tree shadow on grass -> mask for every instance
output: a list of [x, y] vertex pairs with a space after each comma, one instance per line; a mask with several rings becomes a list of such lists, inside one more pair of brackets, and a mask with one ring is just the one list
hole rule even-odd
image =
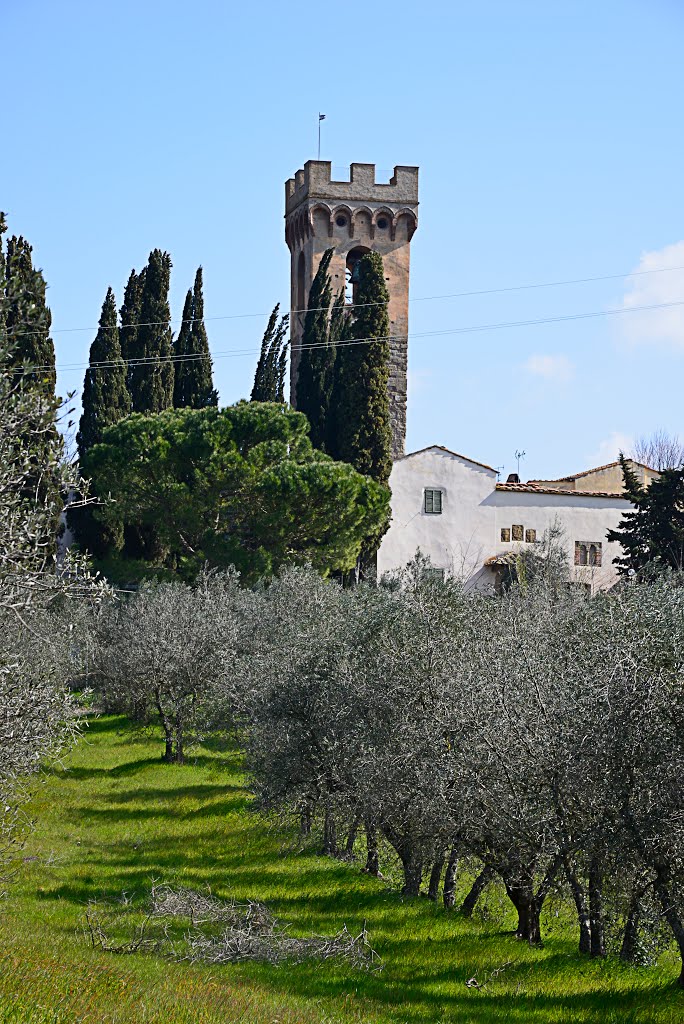
[[[403, 965], [394, 947], [386, 961], [386, 971], [368, 975], [357, 974], [338, 965], [326, 965], [325, 970], [314, 964], [289, 965], [287, 972], [277, 976], [260, 965], [249, 965], [246, 971], [283, 993], [341, 1002], [352, 987], [384, 1008], [384, 1016], [401, 1024], [408, 1022], [467, 1022], [471, 1024], [490, 1024], [501, 1021], [510, 1024], [649, 1024], [680, 1021], [684, 1012], [684, 999], [671, 984], [641, 986], [635, 974], [633, 988], [573, 991], [572, 986], [579, 987], [577, 973], [580, 964], [564, 953], [537, 963], [529, 960], [511, 967], [508, 972], [490, 980], [485, 988], [477, 989], [466, 984], [476, 973], [486, 982], [486, 976], [504, 963], [506, 951], [499, 948], [496, 957], [487, 962], [473, 960], [471, 946], [466, 936], [461, 936], [461, 943], [452, 943], [454, 962], [437, 971], [433, 961], [422, 972], [414, 961]], [[538, 989], [541, 973], [567, 986], [567, 990], [552, 994], [541, 994]], [[672, 1007], [672, 1018], [664, 1017], [662, 1009]], [[466, 952], [466, 958], [458, 961], [460, 951]], [[654, 999], [661, 1005], [654, 1010]]]
[[102, 716], [95, 714], [89, 714], [85, 716], [86, 730], [86, 735], [123, 732], [124, 728], [130, 730], [130, 726], [127, 719], [123, 716], [113, 715], [106, 715]]
[[172, 773], [176, 772], [180, 774], [185, 770], [199, 768], [206, 768], [216, 771], [226, 770], [218, 759], [204, 756], [190, 757], [185, 765], [170, 764], [164, 761], [160, 748], [160, 755], [126, 762], [109, 768], [96, 768], [73, 766], [57, 766], [50, 773], [61, 779], [74, 779], [74, 780], [115, 778], [124, 777], [138, 773], [150, 767], [162, 768], [169, 773], [169, 779], [173, 778]]
[[[240, 798], [246, 800], [251, 799], [242, 786], [227, 782], [181, 786], [172, 785], [168, 787], [141, 786], [134, 789], [112, 791], [111, 800], [106, 797], [108, 806], [136, 802], [143, 803], [147, 802], [153, 805], [158, 802], [195, 800], [203, 804], [196, 810], [186, 812], [190, 815], [203, 812], [206, 817], [214, 813], [218, 815], [224, 813], [218, 804], [218, 798], [231, 794], [239, 794]], [[166, 813], [167, 807], [160, 809], [159, 813]]]
[[[127, 801], [142, 801], [146, 797], [139, 793], [126, 794], [122, 800], [118, 793], [110, 806], [90, 807], [71, 811], [68, 817], [71, 822], [84, 821], [118, 823], [159, 819], [175, 819], [181, 821], [210, 816], [224, 817], [230, 814], [246, 810], [250, 799], [245, 795], [222, 800], [216, 800], [208, 806], [204, 805], [190, 810], [183, 806], [173, 807], [173, 801], [176, 794], [174, 790], [161, 790], [155, 798], [158, 802], [156, 806], [149, 806], [149, 792], [146, 796], [147, 805], [138, 807], [121, 807], [121, 803]], [[183, 840], [187, 844], [187, 836]], [[223, 787], [220, 792], [225, 793]]]
[[65, 780], [77, 780], [115, 778], [128, 776], [143, 771], [151, 766], [157, 766], [161, 764], [161, 757], [149, 757], [131, 761], [109, 768], [89, 768], [74, 766], [57, 766], [51, 772], [55, 777]]

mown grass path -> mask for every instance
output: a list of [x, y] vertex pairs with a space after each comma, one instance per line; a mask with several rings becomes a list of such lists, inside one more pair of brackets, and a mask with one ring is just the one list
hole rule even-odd
[[[558, 922], [540, 951], [519, 945], [503, 930], [508, 924], [465, 921], [423, 900], [406, 903], [383, 883], [362, 875], [356, 867], [293, 851], [284, 835], [251, 811], [237, 755], [203, 748], [183, 767], [162, 764], [160, 742], [135, 734], [121, 718], [96, 718], [66, 762], [39, 787], [30, 809], [36, 824], [8, 899], [0, 911], [0, 1024], [139, 1024], [262, 1024], [323, 1024], [329, 1022], [508, 1024], [674, 1024], [684, 1021], [684, 994], [673, 989], [674, 961], [657, 969], [639, 970], [578, 960], [573, 932]], [[335, 932], [344, 924], [359, 930], [364, 919], [385, 965], [383, 973], [367, 975], [335, 964], [287, 966], [244, 964], [210, 968], [174, 963], [143, 954], [117, 956], [90, 949], [81, 931], [87, 900], [144, 896], [154, 880], [196, 887], [210, 885], [216, 896], [262, 900], [298, 934]], [[464, 984], [473, 975], [482, 978], [511, 959], [515, 962], [480, 992]]]

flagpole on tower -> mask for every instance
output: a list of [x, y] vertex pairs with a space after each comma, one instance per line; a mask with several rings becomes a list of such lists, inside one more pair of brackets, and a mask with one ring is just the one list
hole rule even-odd
[[326, 117], [326, 115], [319, 112], [318, 117], [318, 156], [317, 158], [320, 162], [321, 140], [321, 123]]

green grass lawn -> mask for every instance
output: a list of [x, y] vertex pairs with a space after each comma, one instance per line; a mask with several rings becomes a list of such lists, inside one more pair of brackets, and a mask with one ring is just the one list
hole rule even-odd
[[[180, 1024], [334, 1022], [442, 1022], [532, 1024], [684, 1022], [684, 994], [673, 987], [678, 964], [667, 956], [659, 969], [628, 969], [616, 962], [596, 963], [576, 957], [574, 931], [558, 918], [542, 950], [526, 948], [505, 932], [512, 920], [466, 921], [424, 900], [406, 902], [385, 883], [360, 874], [358, 867], [295, 851], [290, 838], [250, 810], [250, 799], [242, 784], [238, 755], [201, 748], [185, 767], [169, 766], [160, 761], [161, 743], [133, 733], [122, 718], [96, 718], [64, 765], [39, 786], [31, 807], [36, 828], [22, 853], [23, 860], [0, 915], [0, 1024], [77, 1024], [81, 1022]], [[382, 973], [368, 974], [337, 964], [272, 966], [248, 964], [201, 967], [141, 954], [118, 956], [89, 948], [82, 931], [85, 903], [92, 898], [115, 900], [123, 891], [140, 900], [155, 880], [195, 887], [210, 886], [216, 896], [261, 900], [297, 934], [334, 933], [345, 923], [354, 931], [366, 920], [373, 944], [385, 961]], [[508, 961], [514, 962], [480, 991], [465, 987], [470, 976], [484, 977]]]

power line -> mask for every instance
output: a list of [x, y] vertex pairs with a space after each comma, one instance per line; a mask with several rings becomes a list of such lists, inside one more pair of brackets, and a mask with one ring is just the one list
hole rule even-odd
[[[520, 327], [579, 320], [637, 312], [684, 306], [684, 299], [670, 302], [620, 308], [513, 321], [509, 321], [450, 328], [440, 330], [412, 333], [396, 336], [414, 339], [430, 337], [450, 336]], [[260, 352], [260, 348], [222, 350], [210, 354], [195, 353], [179, 356], [144, 357], [128, 361], [126, 365], [123, 360], [104, 361], [91, 365], [87, 363], [62, 364], [55, 367], [40, 365], [22, 367], [12, 372], [21, 373], [55, 369], [65, 371], [86, 369], [103, 370], [121, 367], [121, 365], [140, 366], [192, 361], [253, 355]], [[348, 340], [337, 342], [336, 349], [353, 345], [368, 344], [391, 341], [393, 336], [379, 338], [375, 337]], [[328, 347], [326, 343], [296, 346], [295, 351], [299, 352]]]
[[[613, 280], [684, 270], [684, 265], [673, 267], [606, 275], [561, 280], [473, 290], [411, 298], [410, 303], [434, 301], [499, 294]], [[267, 317], [271, 315], [270, 311], [222, 315], [202, 318], [206, 322]], [[79, 327], [55, 329], [50, 334], [91, 332], [101, 330], [115, 330], [119, 327], [108, 327], [102, 328], [98, 326], [92, 327]], [[138, 323], [136, 327], [181, 325], [192, 320], [179, 319]], [[289, 317], [309, 312], [328, 311], [328, 307], [316, 307], [311, 309], [298, 309], [289, 311]], [[13, 332], [12, 337], [23, 337], [46, 333], [43, 329], [24, 332]], [[354, 308], [362, 308], [385, 304], [381, 302], [356, 304]]]

